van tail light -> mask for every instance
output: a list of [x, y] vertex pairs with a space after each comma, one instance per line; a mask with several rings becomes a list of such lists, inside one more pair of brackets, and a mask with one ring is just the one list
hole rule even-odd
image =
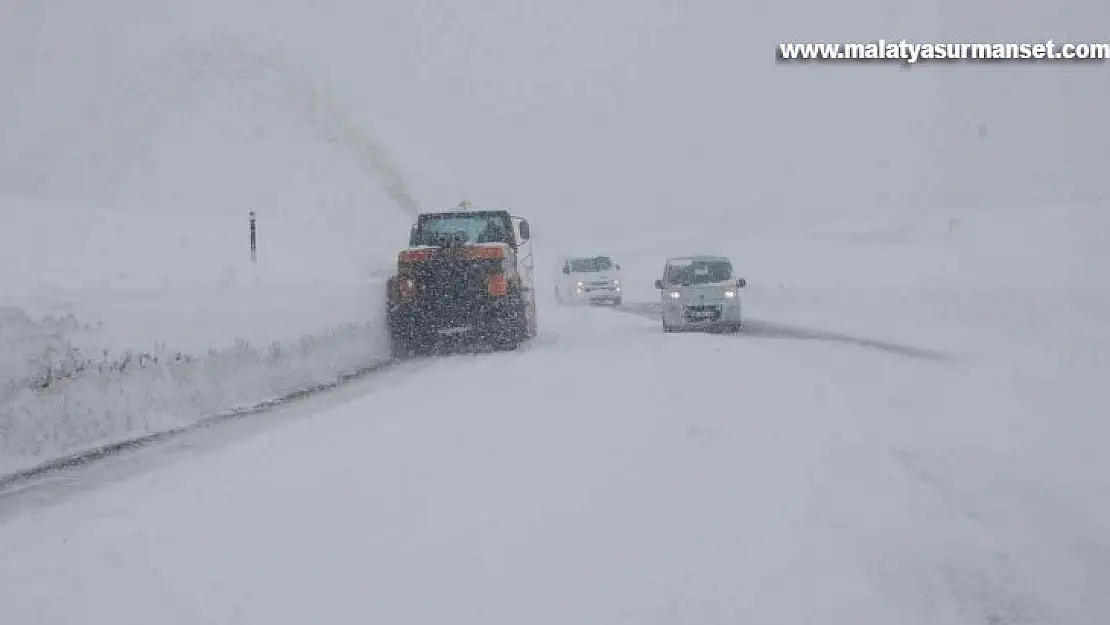
[[503, 297], [507, 295], [508, 291], [508, 284], [506, 276], [504, 273], [495, 273], [489, 277], [487, 286], [489, 294], [494, 297]]

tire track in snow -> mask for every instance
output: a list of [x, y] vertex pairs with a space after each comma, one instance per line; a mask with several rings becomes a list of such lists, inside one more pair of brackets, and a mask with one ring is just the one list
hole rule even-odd
[[[809, 340], [846, 345], [888, 353], [905, 357], [933, 361], [953, 361], [952, 356], [943, 352], [909, 345], [824, 330], [814, 329], [757, 319], [748, 318], [744, 322], [744, 328], [739, 334], [747, 337], [794, 340]], [[660, 318], [660, 303], [630, 303], [613, 309], [619, 312], [656, 320]]]

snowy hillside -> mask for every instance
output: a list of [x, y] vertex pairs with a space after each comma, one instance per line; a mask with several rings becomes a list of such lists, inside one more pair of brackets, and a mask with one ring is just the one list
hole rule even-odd
[[186, 425], [207, 416], [249, 406], [313, 386], [335, 382], [340, 375], [383, 361], [388, 355], [381, 317], [382, 272], [388, 270], [392, 233], [367, 233], [363, 249], [341, 231], [329, 231], [326, 223], [260, 217], [258, 266], [250, 263], [247, 216], [132, 213], [0, 195], [0, 207], [19, 227], [0, 230], [0, 418], [0, 473], [22, 468], [96, 445]]
[[[0, 83], [14, 87], [0, 105], [0, 304], [5, 312], [0, 320], [0, 473], [94, 445], [172, 427], [335, 380], [344, 373], [380, 362], [387, 356], [381, 325], [381, 285], [416, 207], [373, 132], [292, 61], [284, 61], [276, 41], [259, 48], [248, 31], [224, 35], [202, 11], [127, 2], [91, 7], [70, 1], [0, 7]], [[247, 211], [258, 214], [258, 265], [249, 262]]]

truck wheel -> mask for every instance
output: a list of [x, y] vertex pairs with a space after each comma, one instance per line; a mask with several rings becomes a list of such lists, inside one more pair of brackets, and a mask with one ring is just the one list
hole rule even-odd
[[422, 344], [422, 338], [410, 334], [404, 331], [406, 326], [401, 322], [390, 319], [389, 324], [389, 336], [392, 361], [400, 361], [426, 355], [431, 351], [427, 346]]
[[[404, 360], [410, 356], [406, 342], [398, 331], [393, 309], [389, 307], [386, 314], [387, 320], [387, 328], [390, 345], [390, 352], [391, 360], [395, 361]], [[389, 282], [392, 283], [392, 277]]]
[[518, 329], [507, 330], [505, 334], [497, 336], [493, 342], [493, 348], [497, 351], [512, 351], [517, 349], [523, 341]]
[[528, 324], [528, 317], [522, 304], [518, 309], [517, 313], [511, 321], [507, 323], [501, 332], [493, 338], [492, 345], [495, 350], [500, 351], [512, 351], [518, 348], [528, 337], [529, 331]]
[[531, 339], [536, 337], [538, 333], [538, 315], [534, 297], [529, 303], [528, 307], [529, 317], [528, 315], [527, 326], [526, 339]]
[[414, 353], [406, 340], [397, 334], [391, 333], [390, 339], [392, 360], [397, 361], [405, 360], [414, 356]]

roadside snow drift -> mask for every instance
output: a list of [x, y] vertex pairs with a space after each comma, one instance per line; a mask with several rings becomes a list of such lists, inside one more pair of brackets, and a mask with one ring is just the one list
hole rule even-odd
[[[386, 359], [381, 293], [397, 247], [404, 244], [415, 203], [388, 152], [362, 115], [353, 115], [278, 45], [258, 46], [248, 33], [223, 34], [200, 15], [161, 4], [113, 2], [90, 9], [82, 3], [60, 1], [0, 8], [0, 84], [13, 87], [0, 106], [0, 420], [0, 475], [95, 446], [175, 427], [330, 381]], [[257, 264], [250, 261], [247, 215], [257, 213]]]
[[[250, 262], [247, 214], [230, 217], [120, 212], [0, 195], [0, 211], [17, 217], [19, 227], [0, 230], [0, 377], [0, 475], [98, 446], [188, 425], [206, 417], [248, 407], [312, 387], [334, 383], [347, 374], [389, 358], [381, 301], [394, 233], [366, 234], [366, 247], [353, 252], [353, 239], [321, 220], [274, 217], [259, 210], [257, 265]], [[402, 234], [404, 219], [390, 219], [396, 209], [382, 209], [383, 222], [397, 222]]]

